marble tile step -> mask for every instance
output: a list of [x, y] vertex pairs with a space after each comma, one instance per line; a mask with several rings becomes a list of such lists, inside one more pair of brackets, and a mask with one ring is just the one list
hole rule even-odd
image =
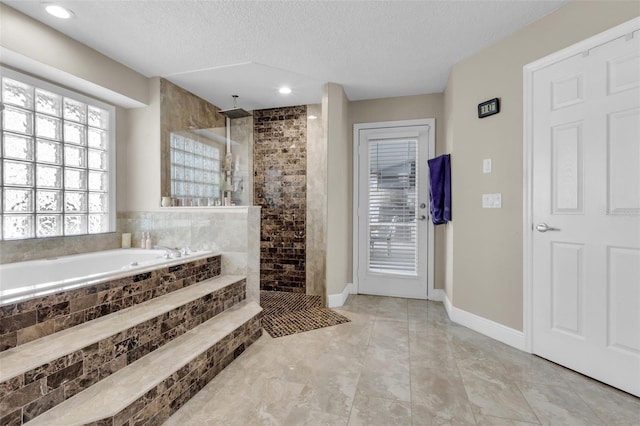
[[[94, 320], [5, 351], [0, 354], [0, 384], [31, 372], [37, 376], [46, 375], [57, 363], [62, 367], [66, 367], [65, 363], [71, 363], [82, 357], [82, 351], [95, 344], [105, 341], [113, 336], [126, 336], [126, 332], [136, 326], [163, 316], [183, 306], [215, 293], [244, 280], [244, 276], [229, 275], [209, 279], [193, 285], [99, 318]], [[24, 385], [33, 378], [23, 377]]]
[[261, 306], [254, 302], [244, 301], [171, 341], [161, 348], [147, 355], [25, 424], [30, 426], [110, 425], [127, 425], [160, 424], [182, 405], [236, 357], [261, 334], [260, 319]]

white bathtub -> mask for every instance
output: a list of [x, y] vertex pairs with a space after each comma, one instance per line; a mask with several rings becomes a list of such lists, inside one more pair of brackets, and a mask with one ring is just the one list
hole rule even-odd
[[163, 250], [125, 249], [113, 250], [39, 260], [12, 263], [0, 265], [0, 305], [6, 304], [67, 290], [125, 277], [164, 267], [172, 266], [217, 255], [209, 251], [193, 252], [176, 259], [165, 259]]

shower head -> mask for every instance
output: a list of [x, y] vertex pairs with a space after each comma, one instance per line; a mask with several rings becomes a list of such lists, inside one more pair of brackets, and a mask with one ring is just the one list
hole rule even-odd
[[230, 119], [241, 118], [251, 116], [251, 114], [245, 110], [241, 108], [237, 107], [237, 101], [238, 95], [233, 95], [234, 103], [233, 108], [228, 109], [219, 111], [219, 113]]
[[251, 115], [250, 113], [241, 108], [230, 108], [232, 109], [223, 110], [219, 111], [219, 113], [229, 118], [229, 119], [233, 119], [246, 117]]

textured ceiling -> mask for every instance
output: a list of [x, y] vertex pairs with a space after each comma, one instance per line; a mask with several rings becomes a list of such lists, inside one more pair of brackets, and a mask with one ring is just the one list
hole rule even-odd
[[[444, 89], [451, 66], [560, 7], [565, 0], [455, 1], [306, 1], [102, 0], [58, 1], [76, 14], [74, 19], [63, 21], [45, 14], [40, 1], [3, 1], [3, 2], [147, 76], [162, 76], [223, 108], [232, 107], [232, 94], [239, 94], [239, 107], [254, 109], [321, 102], [323, 83], [332, 82], [343, 85], [349, 100], [357, 100], [440, 92]], [[279, 95], [276, 89], [282, 85], [292, 86], [293, 93], [287, 96]]]

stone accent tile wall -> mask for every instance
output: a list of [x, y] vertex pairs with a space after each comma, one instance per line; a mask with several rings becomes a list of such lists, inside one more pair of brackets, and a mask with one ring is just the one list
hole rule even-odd
[[307, 110], [306, 106], [289, 107], [254, 111], [254, 204], [261, 206], [261, 240], [260, 281], [261, 289], [305, 293], [306, 199], [306, 176]]
[[245, 299], [246, 285], [244, 279], [239, 281], [135, 326], [13, 378], [0, 383], [0, 424], [14, 424], [19, 425], [30, 420], [144, 356]]
[[36, 339], [109, 314], [159, 296], [219, 275], [221, 270], [221, 255], [156, 270], [63, 292], [6, 305], [0, 306], [0, 352]]

